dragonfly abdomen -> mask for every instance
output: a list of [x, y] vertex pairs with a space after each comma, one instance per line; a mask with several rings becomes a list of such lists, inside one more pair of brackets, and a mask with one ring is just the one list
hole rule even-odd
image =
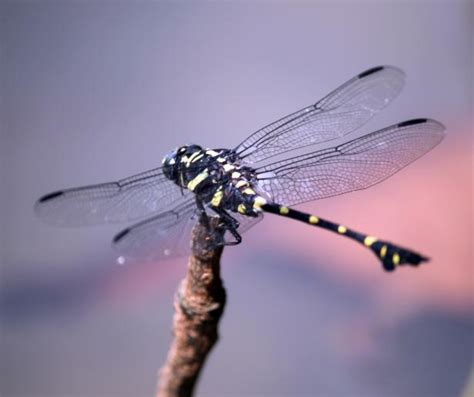
[[286, 217], [303, 222], [307, 224], [328, 230], [356, 241], [368, 248], [378, 257], [386, 271], [393, 271], [397, 266], [402, 265], [418, 266], [420, 263], [428, 261], [429, 259], [413, 251], [401, 247], [394, 244], [377, 238], [373, 236], [358, 232], [341, 224], [334, 223], [314, 215], [302, 212], [288, 207], [273, 203], [266, 203], [260, 206], [263, 211]]

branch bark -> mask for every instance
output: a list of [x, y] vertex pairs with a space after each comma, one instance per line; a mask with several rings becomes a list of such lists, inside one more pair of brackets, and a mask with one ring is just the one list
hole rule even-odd
[[209, 218], [209, 227], [199, 222], [194, 229], [192, 235], [192, 254], [189, 259], [187, 276], [182, 280], [175, 297], [175, 313], [173, 323], [174, 340], [172, 344], [165, 364], [160, 371], [157, 397], [191, 397], [195, 386], [208, 354], [218, 339], [218, 324], [224, 309], [226, 298], [226, 294], [220, 275], [220, 259], [223, 249], [222, 245], [216, 248], [215, 239], [223, 239], [223, 232], [218, 226], [218, 218]]

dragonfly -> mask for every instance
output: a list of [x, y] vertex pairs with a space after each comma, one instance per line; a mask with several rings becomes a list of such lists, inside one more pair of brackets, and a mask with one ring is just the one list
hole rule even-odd
[[[194, 225], [203, 217], [218, 217], [220, 226], [225, 230], [222, 239], [216, 239], [216, 246], [239, 244], [242, 240], [241, 234], [260, 221], [266, 213], [297, 220], [311, 226], [321, 228], [353, 240], [372, 251], [387, 272], [403, 265], [416, 266], [429, 260], [426, 256], [369, 234], [362, 233], [341, 224], [295, 209], [295, 205], [367, 188], [388, 178], [435, 147], [445, 136], [445, 128], [440, 122], [426, 118], [411, 119], [349, 140], [346, 136], [361, 127], [398, 95], [405, 82], [405, 73], [395, 66], [378, 66], [367, 70], [350, 79], [319, 101], [278, 120], [258, 130], [232, 149], [210, 149], [194, 144], [180, 146], [165, 156], [160, 167], [117, 181], [61, 190], [44, 195], [34, 204], [37, 216], [50, 223], [66, 226], [76, 226], [136, 221], [113, 237], [113, 245], [118, 251], [122, 262], [131, 258], [160, 260], [185, 255], [190, 251], [189, 235]], [[329, 141], [340, 141], [337, 145]]]

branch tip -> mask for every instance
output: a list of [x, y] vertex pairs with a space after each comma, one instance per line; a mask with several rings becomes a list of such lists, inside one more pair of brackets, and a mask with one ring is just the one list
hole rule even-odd
[[175, 313], [173, 323], [174, 340], [169, 351], [166, 362], [160, 371], [157, 397], [191, 397], [198, 378], [208, 354], [218, 339], [218, 324], [224, 309], [226, 298], [225, 290], [220, 275], [220, 258], [224, 247], [215, 242], [222, 241], [224, 232], [219, 226], [219, 218], [209, 218], [207, 222], [199, 222], [192, 231], [192, 254], [189, 259], [187, 275], [182, 281], [175, 296]]

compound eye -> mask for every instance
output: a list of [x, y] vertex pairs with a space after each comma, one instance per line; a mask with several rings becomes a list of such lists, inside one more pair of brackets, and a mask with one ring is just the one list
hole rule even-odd
[[166, 155], [163, 159], [162, 162], [163, 166], [165, 166], [174, 165], [176, 161], [177, 151], [178, 150], [174, 150]]
[[177, 156], [176, 150], [167, 155], [164, 159], [163, 162], [163, 167], [162, 169], [164, 174], [168, 179], [175, 180], [177, 176], [176, 175], [177, 171], [175, 166], [176, 160], [176, 154]]

